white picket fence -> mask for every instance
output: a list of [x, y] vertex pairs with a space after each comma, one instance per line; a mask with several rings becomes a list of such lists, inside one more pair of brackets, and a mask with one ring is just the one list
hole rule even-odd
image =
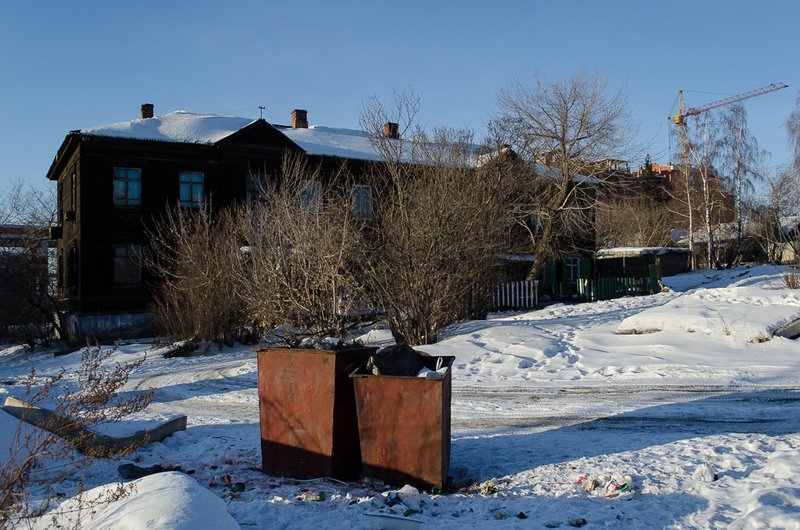
[[505, 283], [497, 286], [493, 295], [493, 310], [524, 309], [534, 308], [538, 306], [538, 281], [517, 281]]

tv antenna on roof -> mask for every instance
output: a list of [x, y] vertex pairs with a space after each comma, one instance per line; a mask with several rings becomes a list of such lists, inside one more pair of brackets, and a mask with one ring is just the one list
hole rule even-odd
[[263, 119], [263, 111], [265, 110], [265, 106], [259, 105], [258, 107], [260, 110], [260, 119]]

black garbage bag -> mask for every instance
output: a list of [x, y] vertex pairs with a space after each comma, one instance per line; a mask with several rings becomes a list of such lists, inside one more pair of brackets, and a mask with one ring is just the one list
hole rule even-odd
[[369, 358], [365, 369], [374, 375], [401, 376], [416, 376], [424, 366], [420, 358], [422, 354], [416, 351], [406, 344], [403, 343], [383, 348]]

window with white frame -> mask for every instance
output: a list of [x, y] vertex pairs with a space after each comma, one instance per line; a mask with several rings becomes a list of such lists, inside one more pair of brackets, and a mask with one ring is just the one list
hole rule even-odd
[[115, 245], [113, 248], [114, 259], [113, 266], [113, 282], [117, 285], [137, 285], [141, 283], [141, 245]]
[[373, 196], [371, 186], [367, 185], [354, 185], [352, 190], [354, 213], [355, 217], [364, 219], [373, 217]]
[[113, 179], [113, 204], [116, 206], [137, 206], [141, 205], [141, 173], [139, 168], [129, 168], [115, 167]]
[[320, 180], [307, 180], [302, 183], [302, 187], [300, 197], [301, 208], [308, 208], [317, 207], [321, 204], [322, 196], [322, 186]]
[[202, 206], [204, 198], [204, 174], [201, 172], [183, 171], [179, 173], [179, 198], [181, 207], [194, 208], [198, 208]]
[[565, 269], [566, 275], [565, 282], [570, 283], [576, 283], [580, 277], [580, 257], [569, 257], [565, 259]]

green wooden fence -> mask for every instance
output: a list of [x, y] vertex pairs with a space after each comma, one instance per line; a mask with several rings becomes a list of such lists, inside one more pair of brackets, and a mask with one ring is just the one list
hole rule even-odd
[[605, 300], [629, 296], [639, 296], [653, 294], [660, 292], [660, 265], [649, 265], [649, 276], [636, 278], [628, 277], [601, 277], [596, 280], [596, 287], [595, 291], [597, 300]]

